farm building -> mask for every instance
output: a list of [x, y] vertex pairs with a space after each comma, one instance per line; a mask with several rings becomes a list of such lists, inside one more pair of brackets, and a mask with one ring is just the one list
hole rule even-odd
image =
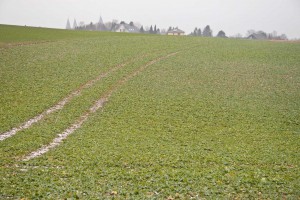
[[262, 32], [256, 32], [258, 33], [254, 33], [248, 36], [247, 39], [262, 40], [266, 40], [267, 38], [267, 37], [266, 33]]
[[174, 28], [170, 30], [167, 32], [167, 35], [181, 36], [185, 34], [185, 32], [184, 31], [179, 29], [180, 28]]

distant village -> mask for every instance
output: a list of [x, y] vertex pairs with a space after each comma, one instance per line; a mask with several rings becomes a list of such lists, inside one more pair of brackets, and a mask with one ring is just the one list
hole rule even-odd
[[85, 24], [84, 22], [77, 23], [76, 19], [74, 19], [73, 25], [72, 27], [69, 18], [67, 21], [66, 29], [72, 30], [82, 30], [99, 31], [116, 32], [137, 33], [151, 34], [172, 35], [176, 35], [180, 36], [185, 35], [185, 32], [177, 27], [171, 27], [170, 26], [168, 30], [158, 28], [156, 25], [152, 25], [149, 27], [145, 27], [139, 23], [135, 22], [135, 23], [131, 21], [131, 22], [127, 23], [123, 21], [114, 20], [104, 23], [104, 22], [101, 16], [98, 22], [96, 23], [90, 22], [89, 24]]
[[[124, 21], [113, 20], [108, 22], [104, 22], [101, 15], [97, 23], [90, 22], [88, 25], [83, 22], [77, 23], [76, 19], [74, 19], [72, 27], [69, 19], [67, 20], [66, 29], [71, 30], [85, 30], [94, 31], [117, 32], [135, 33], [150, 34], [170, 35], [175, 36], [183, 36], [188, 35], [186, 36], [203, 37], [213, 37], [213, 32], [209, 25], [208, 25], [202, 30], [196, 27], [193, 32], [187, 34], [182, 30], [180, 28], [171, 26], [167, 29], [161, 29], [154, 25], [144, 27], [144, 26], [139, 23], [131, 21], [132, 22], [127, 23]], [[286, 40], [288, 39], [285, 34], [277, 35], [276, 30], [271, 33], [267, 33], [262, 31], [249, 30], [244, 38], [241, 34], [237, 34], [233, 36], [227, 36], [223, 30], [220, 30], [214, 37], [226, 38], [252, 39], [255, 40]]]

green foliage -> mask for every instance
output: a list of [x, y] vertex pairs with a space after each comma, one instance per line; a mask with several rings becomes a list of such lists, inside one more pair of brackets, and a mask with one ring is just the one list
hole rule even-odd
[[[127, 65], [115, 71], [89, 88], [84, 90], [60, 111], [53, 113], [33, 126], [0, 143], [0, 199], [10, 198], [15, 199], [126, 199], [188, 199], [192, 198], [217, 199], [295, 199], [299, 197], [300, 179], [299, 171], [300, 81], [300, 44], [193, 37], [174, 37], [128, 34], [97, 33], [1, 26], [0, 31], [10, 31], [5, 29], [17, 28], [21, 31], [37, 31], [37, 38], [33, 35], [22, 37], [0, 35], [0, 41], [8, 43], [26, 42], [36, 40], [53, 40], [49, 43], [38, 43], [33, 45], [11, 46], [0, 49], [0, 132], [6, 131], [45, 110], [88, 81], [119, 64], [129, 61]], [[83, 126], [70, 136], [58, 147], [38, 158], [25, 162], [19, 161], [23, 156], [50, 142], [90, 108], [94, 102], [123, 78], [147, 63], [169, 53], [178, 51], [177, 55], [158, 62], [148, 67], [138, 75], [120, 87], [111, 97], [103, 109], [91, 116]]]
[[[102, 37], [109, 36], [113, 36], [120, 35], [116, 33], [106, 32], [100, 33], [96, 31], [78, 31], [59, 29], [54, 29], [34, 27], [26, 27], [7, 25], [0, 25], [0, 47], [6, 47], [26, 45], [34, 44], [39, 43], [48, 43], [60, 40], [68, 41], [76, 39], [82, 39]], [[127, 35], [124, 32], [123, 35]]]
[[212, 30], [211, 30], [209, 25], [208, 25], [204, 28], [203, 32], [203, 36], [206, 37], [212, 37]]

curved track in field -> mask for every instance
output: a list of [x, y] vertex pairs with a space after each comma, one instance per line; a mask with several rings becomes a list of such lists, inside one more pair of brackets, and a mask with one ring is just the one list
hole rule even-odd
[[110, 74], [127, 65], [135, 61], [143, 58], [149, 55], [150, 54], [143, 54], [139, 56], [128, 60], [123, 63], [117, 65], [111, 69], [106, 72], [102, 73], [95, 78], [91, 80], [90, 80], [72, 92], [67, 96], [56, 104], [38, 115], [21, 124], [20, 126], [13, 128], [10, 130], [6, 132], [2, 133], [0, 133], [0, 141], [2, 141], [13, 136], [18, 132], [29, 128], [34, 124], [38, 122], [44, 118], [46, 116], [61, 109], [75, 97], [79, 95], [82, 91], [83, 90], [89, 88], [95, 84], [97, 82], [106, 77]]
[[21, 160], [26, 161], [28, 161], [32, 159], [40, 156], [46, 153], [50, 150], [60, 145], [64, 139], [66, 139], [68, 136], [81, 127], [84, 122], [87, 121], [90, 115], [98, 110], [103, 107], [105, 103], [109, 100], [109, 97], [123, 85], [129, 81], [131, 79], [136, 76], [148, 67], [162, 60], [166, 59], [179, 53], [180, 52], [175, 52], [155, 59], [147, 63], [126, 76], [122, 79], [121, 79], [114, 85], [105, 92], [94, 104], [90, 109], [86, 111], [86, 113], [81, 116], [68, 128], [63, 132], [56, 137], [50, 144], [42, 146], [41, 148], [33, 152], [26, 156]]

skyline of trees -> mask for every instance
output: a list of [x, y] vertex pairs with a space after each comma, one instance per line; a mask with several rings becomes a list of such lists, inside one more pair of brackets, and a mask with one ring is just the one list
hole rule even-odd
[[[73, 27], [71, 27], [71, 24], [69, 19], [67, 20], [66, 29], [88, 30], [103, 31], [114, 31], [114, 27], [119, 24], [126, 23], [123, 21], [119, 22], [118, 20], [114, 20], [110, 21], [104, 23], [101, 17], [98, 23], [89, 22], [91, 23], [87, 24], [81, 21], [78, 25], [77, 21], [74, 18]], [[243, 36], [243, 35], [239, 33], [235, 34], [237, 35], [229, 36], [229, 38], [247, 38], [251, 35], [256, 34], [256, 35], [260, 35], [262, 39], [277, 40], [288, 40], [288, 37], [284, 34], [282, 34], [278, 35], [276, 31], [270, 32], [272, 33], [267, 33], [263, 31], [256, 31], [252, 29], [249, 29], [245, 35], [244, 37]], [[213, 35], [213, 31], [210, 26], [211, 25], [206, 25], [203, 31], [199, 28], [195, 27], [194, 31], [189, 34], [189, 36], [204, 37], [215, 37], [228, 38], [227, 34], [222, 30], [221, 30], [214, 36]], [[141, 25], [140, 23], [131, 21], [129, 24], [131, 26], [135, 26], [139, 29], [139, 33], [158, 34], [163, 34], [167, 32], [165, 29], [163, 29], [157, 28], [156, 24], [149, 27]], [[171, 26], [167, 29], [169, 31], [175, 28]]]

